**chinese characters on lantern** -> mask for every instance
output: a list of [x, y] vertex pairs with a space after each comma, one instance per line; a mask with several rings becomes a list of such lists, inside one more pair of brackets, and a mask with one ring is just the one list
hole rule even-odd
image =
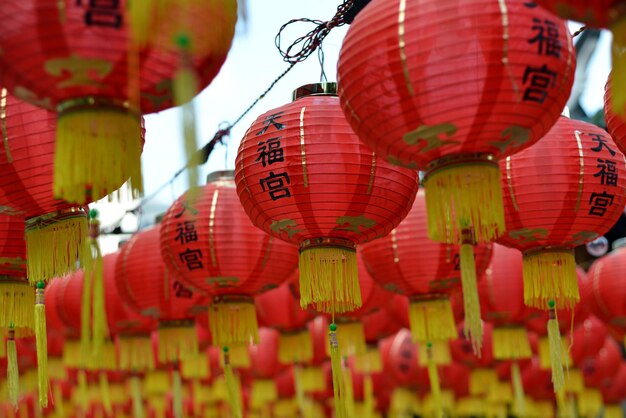
[[591, 151], [598, 154], [596, 161], [596, 171], [593, 175], [604, 188], [601, 193], [592, 192], [589, 199], [590, 208], [588, 214], [595, 216], [603, 217], [608, 209], [613, 203], [615, 195], [614, 190], [617, 186], [618, 181], [617, 160], [610, 159], [617, 154], [609, 145], [608, 138], [602, 134], [586, 133], [592, 139], [594, 146], [590, 148]]
[[[177, 222], [176, 233], [174, 240], [182, 244], [187, 246], [186, 250], [181, 252], [178, 254], [180, 261], [184, 263], [189, 271], [203, 268], [204, 266], [202, 261], [203, 255], [201, 250], [188, 245], [190, 243], [197, 242], [198, 238], [195, 226], [195, 220], [187, 220], [182, 222]], [[198, 210], [189, 205], [188, 202], [183, 202], [181, 210], [173, 217], [179, 220], [187, 210], [193, 215], [198, 215]]]
[[[550, 69], [546, 63], [540, 66], [527, 65], [525, 69], [522, 81], [525, 87], [523, 98], [524, 101], [531, 101], [542, 104], [548, 95], [548, 89], [556, 87], [557, 76], [557, 72]], [[542, 56], [560, 58], [562, 45], [559, 36], [559, 29], [556, 22], [548, 19], [544, 19], [532, 18], [532, 26], [533, 36], [526, 41], [530, 44], [536, 46], [537, 50], [537, 54]], [[527, 8], [536, 8], [535, 2], [528, 2], [524, 4]]]
[[[280, 172], [270, 171], [268, 176], [260, 179], [259, 183], [263, 191], [268, 193], [270, 197], [273, 201], [283, 198], [291, 197], [291, 193], [289, 189], [290, 181], [289, 175], [285, 172]], [[284, 151], [281, 144], [282, 136], [276, 136], [263, 141], [258, 142], [257, 154], [256, 162], [260, 162], [264, 167], [279, 162], [284, 162]], [[258, 136], [273, 130], [280, 132], [285, 128], [285, 124], [278, 121], [282, 116], [282, 112], [277, 112], [266, 117], [263, 122], [263, 128], [255, 134]]]
[[83, 6], [84, 2], [87, 7], [84, 16], [85, 24], [89, 26], [96, 26], [116, 28], [120, 28], [122, 25], [122, 14], [120, 2], [119, 0], [76, 0], [76, 6]]

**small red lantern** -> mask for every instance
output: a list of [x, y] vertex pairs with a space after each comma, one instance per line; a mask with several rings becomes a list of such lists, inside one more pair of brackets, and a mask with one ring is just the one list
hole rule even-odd
[[[555, 122], [567, 100], [572, 85], [575, 65], [572, 43], [566, 25], [532, 3], [521, 0], [494, 1], [490, 0], [432, 0], [416, 3], [403, 0], [374, 0], [355, 18], [342, 45], [338, 66], [341, 104], [347, 119], [360, 138], [380, 156], [390, 162], [427, 171], [424, 180], [429, 218], [429, 235], [433, 240], [455, 244], [485, 242], [496, 239], [505, 229], [497, 160], [520, 150], [539, 140]], [[549, 50], [537, 33], [549, 30], [552, 42]], [[453, 24], [458, 30], [449, 30]]]
[[[207, 2], [202, 5], [177, 5], [165, 19], [152, 20], [152, 7], [148, 5], [134, 12], [132, 16], [150, 24], [145, 32], [155, 36], [152, 42], [130, 42], [128, 2], [119, 1], [103, 4], [76, 2], [59, 3], [54, 0], [16, 0], [4, 4], [0, 17], [10, 22], [0, 37], [2, 51], [2, 82], [17, 97], [58, 113], [55, 159], [55, 196], [83, 204], [88, 199], [96, 200], [117, 189], [130, 177], [133, 193], [142, 192], [139, 159], [141, 151], [139, 114], [159, 111], [190, 100], [193, 95], [213, 79], [226, 57], [234, 32], [236, 17], [236, 1]], [[198, 86], [192, 79], [190, 71], [198, 73]]]
[[575, 329], [572, 338], [574, 342], [571, 348], [571, 353], [572, 359], [575, 365], [580, 366], [587, 360], [596, 357], [609, 337], [608, 331], [606, 325], [596, 317], [592, 316], [585, 320], [582, 324]]
[[258, 331], [253, 296], [277, 287], [289, 277], [296, 267], [297, 259], [296, 248], [261, 231], [252, 224], [240, 204], [236, 191], [232, 172], [217, 172], [210, 175], [206, 187], [190, 190], [174, 202], [165, 215], [161, 224], [161, 253], [169, 272], [193, 289], [211, 295], [213, 299], [210, 309], [209, 320], [211, 331], [215, 344], [222, 347], [237, 344], [258, 343]]
[[196, 355], [198, 347], [193, 317], [206, 310], [206, 298], [183, 284], [178, 276], [167, 270], [162, 258], [159, 246], [159, 229], [158, 225], [135, 234], [121, 249], [115, 267], [115, 283], [119, 296], [126, 305], [140, 314], [159, 321], [159, 361], [163, 363], [181, 360]]
[[[620, 417], [621, 412], [621, 408], [619, 405], [626, 396], [626, 363], [622, 361], [620, 365], [617, 373], [614, 377], [611, 384], [602, 388], [602, 394], [605, 405], [605, 413], [607, 418]], [[611, 409], [618, 409], [619, 414], [610, 415], [607, 411]]]
[[619, 370], [622, 360], [621, 351], [618, 344], [611, 338], [607, 338], [603, 345], [594, 358], [588, 358], [578, 365], [582, 371], [586, 387], [601, 388], [610, 386], [612, 380]]
[[410, 332], [407, 330], [400, 330], [396, 335], [383, 340], [380, 347], [384, 372], [392, 376], [399, 385], [420, 391], [424, 391], [429, 385], [429, 378], [426, 368], [420, 367], [418, 363], [418, 352], [417, 347], [412, 341]]

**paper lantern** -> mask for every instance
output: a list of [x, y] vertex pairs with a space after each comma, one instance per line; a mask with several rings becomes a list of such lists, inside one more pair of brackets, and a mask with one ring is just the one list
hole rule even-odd
[[575, 329], [572, 338], [575, 341], [571, 348], [571, 354], [573, 362], [576, 366], [580, 366], [587, 360], [596, 357], [609, 337], [608, 331], [606, 325], [596, 317], [592, 316], [585, 320], [582, 324]]
[[389, 373], [399, 385], [415, 389], [421, 391], [428, 387], [428, 374], [425, 368], [419, 367], [417, 359], [418, 355], [417, 347], [412, 341], [410, 332], [407, 330], [401, 330], [394, 336], [387, 338], [381, 345], [381, 353], [383, 360], [383, 366], [385, 373]]
[[197, 354], [197, 338], [193, 321], [193, 317], [205, 311], [206, 300], [203, 296], [183, 284], [178, 276], [167, 270], [161, 255], [159, 243], [159, 229], [158, 225], [134, 234], [120, 250], [115, 268], [115, 283], [119, 296], [126, 305], [142, 315], [147, 316], [159, 321], [159, 361], [164, 362], [177, 361]]
[[567, 100], [572, 84], [575, 65], [572, 43], [565, 23], [527, 1], [457, 0], [432, 0], [418, 3], [378, 0], [370, 3], [353, 21], [343, 43], [338, 64], [339, 93], [344, 114], [360, 139], [384, 159], [392, 163], [425, 171], [424, 183], [429, 217], [429, 236], [435, 240], [456, 244], [492, 241], [505, 231], [497, 161], [538, 141], [556, 121]]
[[258, 333], [253, 296], [277, 287], [296, 269], [297, 258], [296, 247], [274, 238], [255, 227], [250, 221], [240, 204], [236, 191], [232, 172], [217, 172], [209, 176], [207, 185], [199, 189], [190, 190], [174, 202], [165, 215], [161, 225], [161, 253], [169, 271], [190, 287], [213, 297], [209, 317], [210, 326], [215, 344], [222, 347], [234, 344], [258, 343]]
[[[232, 40], [236, 18], [236, 1], [178, 4], [167, 9], [167, 20], [151, 15], [154, 6], [147, 2], [138, 12], [134, 6], [133, 21], [143, 20], [143, 32], [151, 34], [152, 42], [130, 42], [128, 1], [118, 1], [102, 3], [87, 2], [59, 3], [53, 0], [31, 0], [7, 2], [0, 16], [11, 22], [0, 37], [2, 51], [2, 83], [19, 98], [57, 112], [59, 116], [55, 158], [55, 196], [83, 204], [89, 198], [96, 200], [119, 188], [129, 177], [134, 195], [142, 191], [139, 161], [141, 151], [139, 114], [163, 110], [186, 101], [213, 79], [224, 61]], [[194, 71], [198, 75], [197, 86], [191, 76]], [[182, 31], [181, 23], [187, 23]]]
[[619, 370], [622, 360], [621, 355], [621, 351], [618, 344], [612, 338], [607, 338], [602, 347], [594, 357], [586, 359], [579, 366], [582, 371], [586, 387], [600, 388], [609, 386], [612, 380]]
[[[468, 248], [471, 257], [475, 254], [476, 261], [475, 268], [462, 272], [461, 259], [467, 255], [458, 246], [439, 243], [428, 239], [427, 229], [426, 200], [424, 195], [421, 191], [417, 196], [412, 208], [405, 220], [387, 236], [362, 246], [363, 257], [367, 268], [377, 282], [386, 289], [407, 296], [410, 301], [410, 316], [411, 328], [415, 340], [425, 342], [431, 340], [448, 340], [456, 338], [457, 334], [448, 295], [473, 274], [481, 275], [487, 266], [491, 257], [491, 244], [483, 244]], [[482, 333], [480, 319], [480, 312], [473, 312], [472, 325], [468, 326], [478, 350], [481, 344]], [[479, 309], [477, 294], [469, 298], [466, 312]]]
[[[613, 378], [612, 383], [606, 387], [603, 387], [602, 390], [603, 399], [605, 403], [618, 404], [626, 397], [626, 363], [622, 362], [619, 367], [617, 374]], [[612, 418], [612, 416], [607, 417]], [[621, 414], [621, 407], [620, 412]]]
[[274, 236], [300, 245], [300, 286], [302, 307], [312, 305], [317, 311], [331, 313], [348, 312], [361, 306], [357, 277], [355, 245], [387, 235], [406, 215], [417, 191], [416, 173], [394, 167], [383, 161], [359, 142], [341, 112], [334, 82], [305, 86], [295, 91], [293, 102], [267, 112], [256, 119], [242, 140], [236, 161], [236, 182], [242, 205], [254, 224]]
[[499, 243], [524, 251], [524, 298], [527, 305], [542, 309], [548, 309], [550, 300], [557, 307], [572, 307], [579, 299], [573, 248], [591, 241], [606, 232], [621, 215], [624, 203], [624, 189], [626, 185], [624, 157], [607, 133], [594, 125], [562, 117], [539, 143], [501, 162], [501, 169], [504, 173], [502, 184], [505, 201], [507, 232], [500, 238]]

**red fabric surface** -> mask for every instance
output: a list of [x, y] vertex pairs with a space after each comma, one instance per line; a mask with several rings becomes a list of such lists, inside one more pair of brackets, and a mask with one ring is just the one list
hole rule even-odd
[[462, 364], [471, 368], [480, 368], [491, 367], [494, 360], [493, 357], [492, 334], [493, 326], [488, 322], [483, 322], [483, 344], [481, 350], [481, 356], [479, 357], [474, 353], [471, 341], [465, 338], [462, 323], [458, 327], [458, 333], [459, 337], [457, 339], [450, 341], [450, 350], [452, 358], [455, 362]]
[[1, 214], [0, 217], [0, 257], [3, 261], [0, 261], [0, 276], [7, 276], [13, 278], [17, 278], [26, 279], [26, 246], [24, 237], [25, 229], [25, 225], [22, 219]]
[[592, 315], [584, 321], [581, 325], [574, 330], [573, 337], [574, 343], [570, 349], [570, 353], [573, 363], [578, 367], [582, 366], [584, 362], [597, 356], [597, 355], [602, 348], [605, 342], [609, 337], [608, 331], [604, 323]]
[[[315, 317], [312, 313], [301, 309], [299, 301], [291, 290], [290, 285], [293, 279], [291, 279], [276, 288], [255, 297], [255, 301], [257, 316], [259, 322], [259, 326], [268, 327], [272, 327], [280, 331], [293, 331], [306, 328], [306, 324]], [[296, 272], [296, 281], [297, 279], [297, 270]]]
[[621, 247], [594, 261], [589, 270], [587, 284], [581, 293], [589, 294], [588, 301], [591, 309], [596, 316], [609, 324], [622, 330], [626, 330], [626, 285], [624, 287], [623, 274], [626, 269], [626, 247]]
[[383, 340], [379, 347], [382, 356], [384, 372], [390, 375], [396, 381], [399, 386], [408, 387], [419, 391], [423, 391], [429, 388], [429, 381], [426, 367], [418, 367], [418, 352], [417, 345], [412, 342], [411, 335], [408, 330], [402, 329], [396, 335]]
[[582, 22], [588, 26], [607, 28], [618, 19], [623, 16], [626, 9], [626, 2], [622, 0], [534, 0], [540, 6], [554, 13], [563, 19], [572, 20]]
[[385, 236], [405, 217], [413, 201], [418, 186], [415, 172], [391, 166], [362, 144], [347, 123], [339, 106], [339, 99], [334, 96], [306, 96], [260, 115], [242, 139], [236, 161], [236, 184], [241, 203], [254, 225], [279, 238], [295, 243], [300, 243], [308, 239], [329, 237], [345, 239], [357, 244]]
[[589, 358], [583, 361], [579, 366], [583, 373], [584, 381], [586, 387], [601, 388], [608, 388], [611, 384], [613, 379], [619, 371], [622, 360], [621, 351], [617, 342], [610, 337], [604, 340], [604, 344], [594, 358]]
[[[540, 139], [554, 123], [567, 101], [573, 80], [575, 61], [571, 40], [565, 23], [540, 8], [532, 7], [526, 0], [507, 0], [502, 4], [489, 0], [433, 0], [407, 3], [404, 12], [400, 11], [400, 0], [374, 0], [354, 19], [343, 43], [338, 64], [341, 104], [346, 117], [360, 138], [383, 158], [403, 165], [423, 169], [430, 162], [449, 155], [488, 154], [500, 157], [516, 152]], [[541, 29], [547, 34], [548, 29], [557, 33], [549, 39], [556, 48], [550, 49], [536, 37]], [[552, 72], [546, 79], [542, 74], [542, 84], [549, 87], [537, 89], [536, 84], [539, 67]]]

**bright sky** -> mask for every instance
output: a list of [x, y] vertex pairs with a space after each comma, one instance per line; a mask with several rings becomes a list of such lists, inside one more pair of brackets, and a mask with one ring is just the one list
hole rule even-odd
[[[233, 44], [225, 64], [210, 86], [200, 93], [194, 101], [196, 108], [198, 128], [198, 147], [210, 140], [222, 122], [235, 120], [269, 85], [289, 64], [284, 63], [274, 44], [275, 37], [281, 25], [290, 20], [305, 17], [327, 21], [334, 15], [341, 0], [248, 0], [248, 20], [246, 24], [239, 23]], [[185, 162], [183, 153], [181, 115], [179, 108], [146, 116], [147, 135], [142, 160], [145, 195], [149, 195], [170, 179]], [[201, 171], [200, 182], [204, 181], [206, 174], [217, 170], [232, 169], [240, 140], [248, 127], [259, 114], [289, 102], [294, 89], [304, 84], [318, 82], [320, 78], [320, 66], [315, 52], [309, 59], [297, 65], [274, 88], [232, 131], [227, 147], [218, 145]], [[583, 108], [591, 115], [601, 108], [605, 81], [608, 74], [610, 62], [610, 33], [603, 33], [588, 75], [587, 84], [582, 100]], [[183, 175], [171, 186], [166, 188], [145, 206], [141, 222], [143, 226], [152, 224], [156, 215], [165, 211], [174, 200], [186, 190], [187, 176]], [[336, 63], [342, 40], [347, 30], [345, 26], [333, 30], [322, 45], [325, 55], [325, 71], [329, 81], [336, 81]], [[136, 202], [123, 203], [98, 203], [102, 223], [105, 227], [121, 219], [126, 209], [136, 207]], [[283, 49], [297, 37], [303, 35], [313, 28], [311, 24], [295, 23], [284, 33]], [[102, 244], [105, 253], [115, 251], [119, 237], [103, 237]], [[124, 219], [123, 226], [132, 229], [137, 220], [130, 215]], [[572, 30], [576, 29], [578, 25], [572, 25]]]

